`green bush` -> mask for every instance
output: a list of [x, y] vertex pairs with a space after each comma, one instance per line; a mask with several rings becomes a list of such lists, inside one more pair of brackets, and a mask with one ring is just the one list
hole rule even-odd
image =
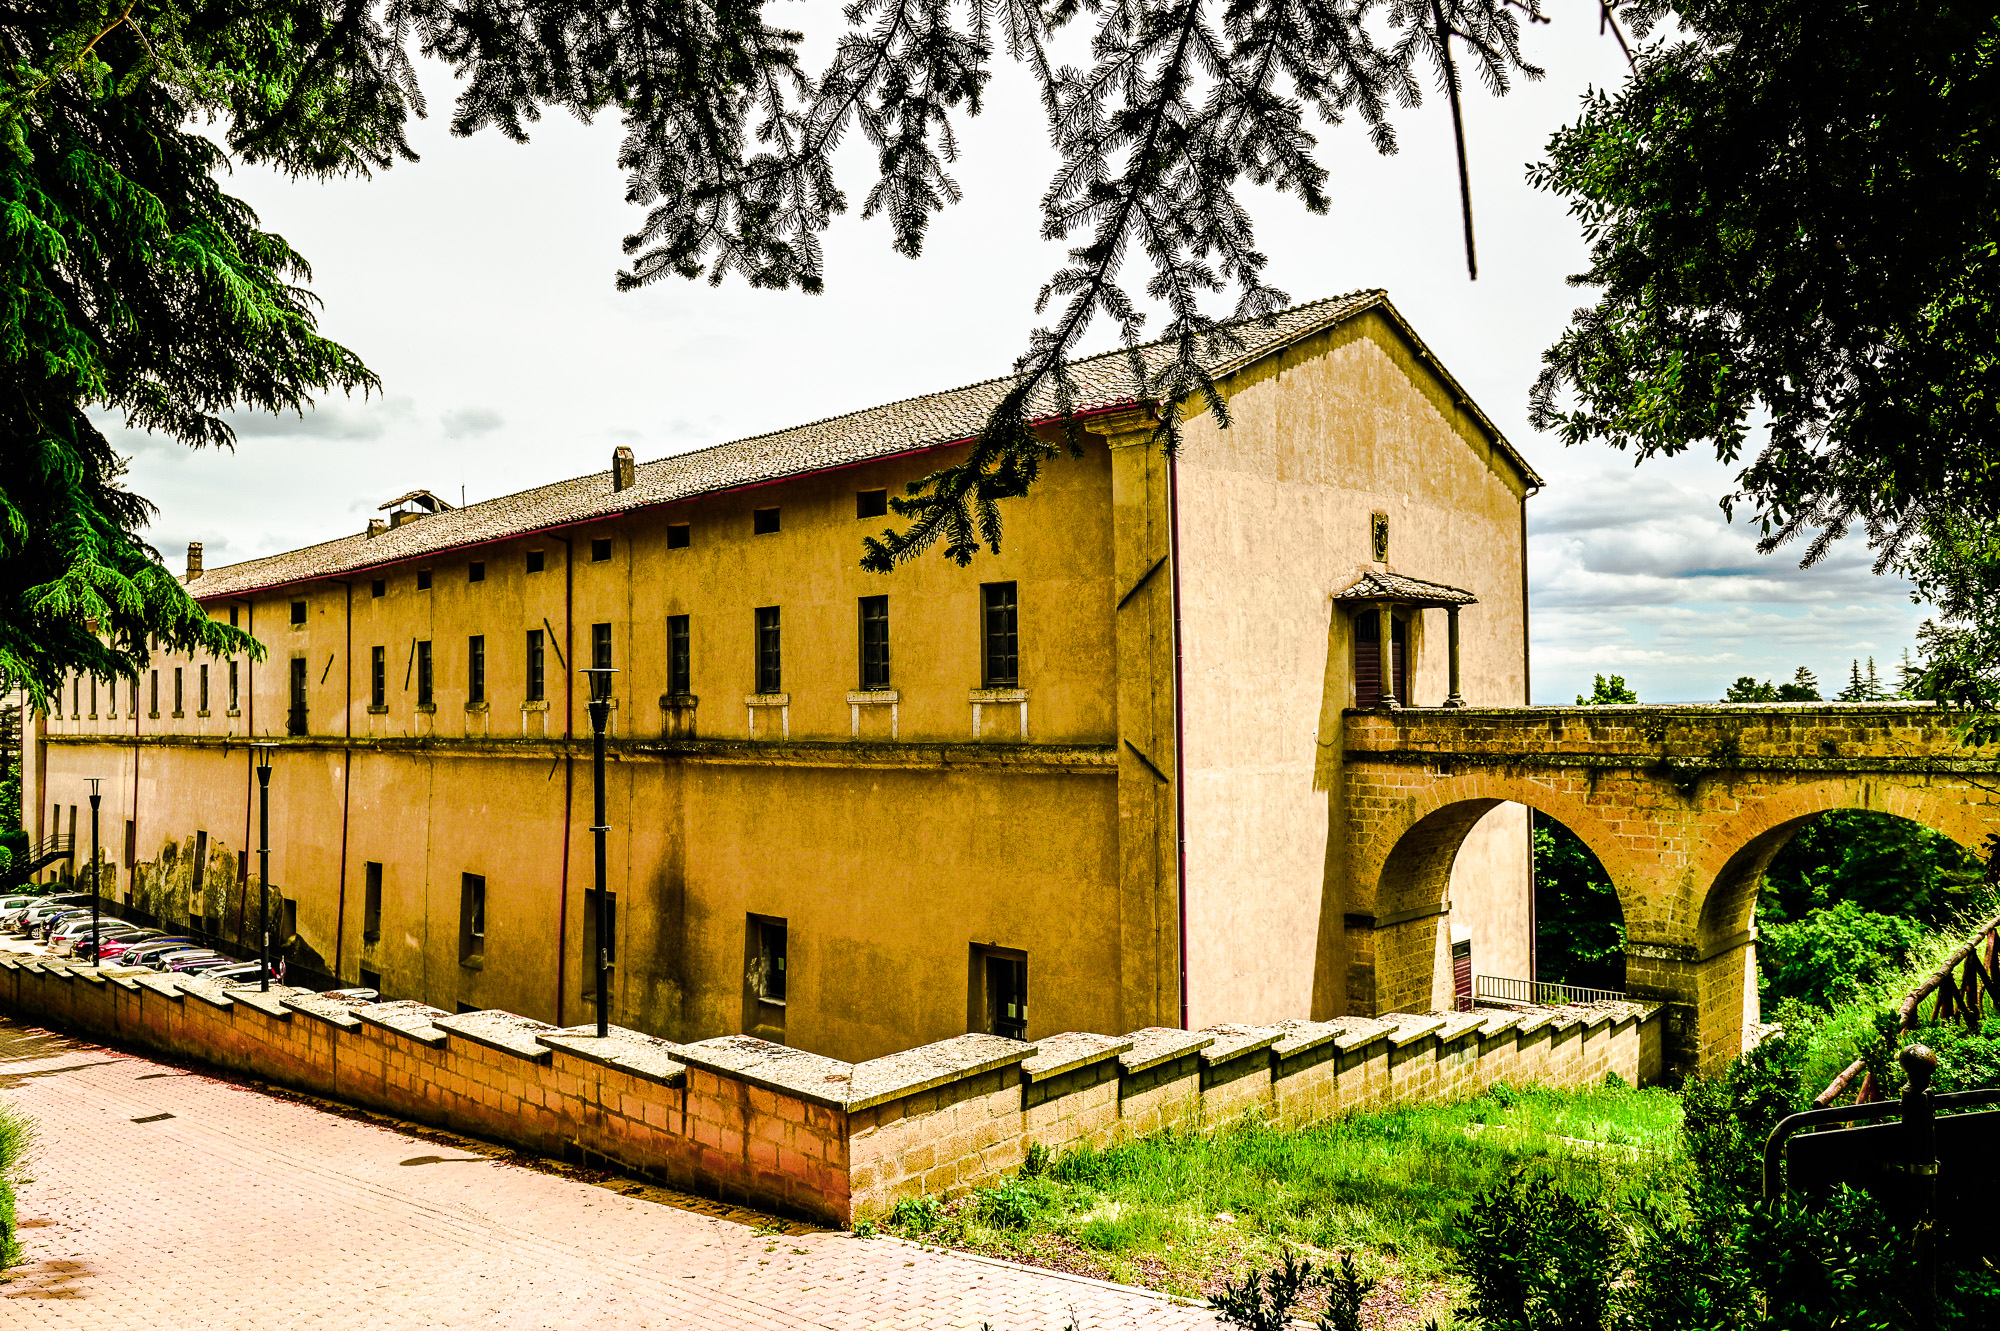
[[891, 1210], [888, 1220], [892, 1226], [920, 1234], [931, 1233], [942, 1224], [946, 1216], [945, 1208], [937, 1197], [927, 1196], [900, 1199]]
[[996, 1229], [1011, 1230], [1025, 1229], [1043, 1217], [1065, 1209], [1066, 1191], [1048, 1180], [1039, 1178], [1016, 1178], [976, 1191], [974, 1209], [980, 1222]]
[[17, 1264], [20, 1256], [16, 1234], [15, 1201], [12, 1185], [32, 1137], [32, 1121], [9, 1106], [0, 1105], [0, 1270]]
[[1841, 900], [1794, 923], [1768, 923], [1761, 928], [1758, 947], [1761, 992], [1766, 1003], [1790, 999], [1829, 1009], [1855, 1002], [1886, 979], [1906, 969], [1926, 939], [1926, 928], [1911, 919], [1868, 911], [1852, 900]]
[[1928, 1047], [1938, 1057], [1938, 1068], [1932, 1084], [1935, 1091], [1948, 1092], [2000, 1087], [2000, 1017], [1989, 1017], [1977, 1030], [1960, 1025], [1926, 1027], [1906, 1033], [1900, 1041], [1903, 1048], [1917, 1043]]

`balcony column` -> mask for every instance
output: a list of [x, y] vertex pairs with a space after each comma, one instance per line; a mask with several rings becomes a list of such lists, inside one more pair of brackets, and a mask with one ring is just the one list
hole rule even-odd
[[1450, 604], [1446, 608], [1448, 620], [1448, 650], [1449, 694], [1443, 706], [1455, 708], [1465, 707], [1465, 701], [1461, 695], [1460, 674], [1460, 637], [1459, 606]]
[[1388, 603], [1380, 603], [1377, 607], [1379, 618], [1379, 671], [1381, 682], [1380, 705], [1392, 709], [1401, 705], [1395, 693], [1395, 661], [1393, 647], [1393, 607]]

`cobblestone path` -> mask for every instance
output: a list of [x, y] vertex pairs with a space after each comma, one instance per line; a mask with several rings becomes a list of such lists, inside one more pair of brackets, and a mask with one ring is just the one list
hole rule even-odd
[[989, 1322], [995, 1331], [1058, 1331], [1074, 1318], [1081, 1331], [1213, 1329], [1210, 1316], [1137, 1291], [883, 1239], [859, 1240], [612, 1178], [606, 1186], [510, 1163], [503, 1151], [337, 1113], [0, 1018], [0, 1100], [34, 1118], [38, 1133], [18, 1202], [25, 1262], [0, 1283], [0, 1326], [63, 1328], [426, 1328], [977, 1328]]

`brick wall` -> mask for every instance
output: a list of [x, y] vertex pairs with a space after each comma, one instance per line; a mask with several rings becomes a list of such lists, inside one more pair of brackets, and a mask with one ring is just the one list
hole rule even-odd
[[1661, 1064], [1658, 1014], [1627, 1004], [1218, 1027], [1196, 1033], [1155, 1027], [1120, 1037], [1071, 1032], [1031, 1044], [973, 1034], [855, 1065], [738, 1035], [682, 1046], [616, 1028], [601, 1040], [591, 1027], [558, 1029], [497, 1010], [454, 1015], [413, 1003], [374, 1003], [371, 995], [222, 987], [200, 979], [0, 956], [0, 1008], [20, 1016], [572, 1161], [616, 1168], [685, 1189], [838, 1225], [885, 1213], [902, 1197], [960, 1192], [1018, 1171], [1032, 1145], [1056, 1152], [1160, 1131], [1221, 1126], [1249, 1112], [1300, 1124], [1356, 1109], [1470, 1095], [1498, 1081], [1586, 1085], [1613, 1071], [1636, 1083], [1656, 1079]]

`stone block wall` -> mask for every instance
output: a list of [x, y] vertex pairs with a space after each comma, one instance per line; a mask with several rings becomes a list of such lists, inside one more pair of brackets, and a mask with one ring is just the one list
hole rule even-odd
[[1613, 1071], [1636, 1083], [1657, 1079], [1662, 1055], [1658, 1013], [1636, 1005], [1505, 1009], [1182, 1030], [1153, 1027], [1121, 1037], [1071, 1032], [1028, 1044], [976, 1033], [854, 1065], [740, 1035], [680, 1046], [619, 1028], [599, 1039], [593, 1027], [555, 1028], [498, 1010], [453, 1015], [412, 1002], [377, 1003], [367, 990], [329, 993], [219, 985], [199, 978], [0, 955], [0, 1009], [27, 1018], [575, 1162], [611, 1167], [684, 1189], [836, 1225], [885, 1214], [904, 1197], [953, 1194], [1012, 1175], [1036, 1145], [1053, 1153], [1176, 1129], [1218, 1128], [1251, 1113], [1298, 1125], [1353, 1110], [1471, 1095], [1499, 1081], [1586, 1086]]

